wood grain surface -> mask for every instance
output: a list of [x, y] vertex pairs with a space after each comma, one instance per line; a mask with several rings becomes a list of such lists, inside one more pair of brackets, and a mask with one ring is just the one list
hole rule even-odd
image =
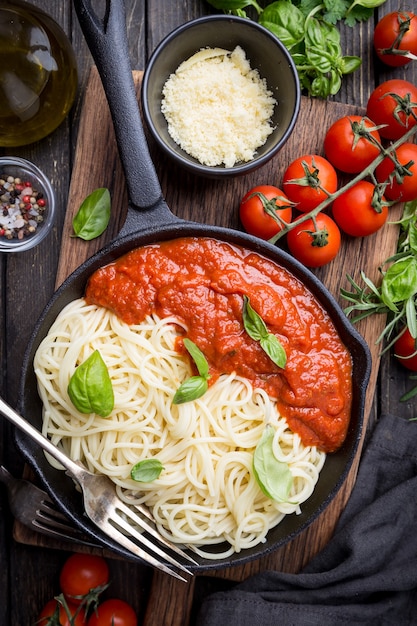
[[[60, 285], [64, 279], [86, 259], [116, 236], [124, 220], [127, 202], [123, 171], [118, 156], [110, 115], [97, 71], [93, 66], [86, 90], [81, 118], [72, 177], [62, 236], [62, 243], [56, 285]], [[240, 229], [238, 214], [239, 201], [249, 188], [257, 184], [274, 184], [280, 186], [282, 173], [291, 160], [306, 153], [323, 153], [322, 144], [326, 128], [339, 117], [345, 114], [364, 113], [360, 109], [346, 104], [302, 98], [300, 114], [294, 132], [281, 152], [266, 165], [249, 176], [222, 181], [200, 179], [180, 170], [165, 158], [150, 140], [151, 152], [160, 180], [165, 199], [174, 214], [188, 220]], [[290, 543], [268, 556], [240, 567], [234, 567], [216, 572], [216, 576], [239, 581], [261, 570], [270, 569], [292, 572], [298, 572], [329, 540], [354, 484], [360, 452], [344, 485], [332, 503], [313, 524]], [[358, 279], [359, 270], [376, 279], [377, 268], [383, 260], [395, 251], [398, 233], [397, 226], [389, 224], [373, 236], [362, 239], [344, 238], [340, 255], [332, 263], [315, 272], [342, 305], [347, 306], [339, 297], [340, 287], [347, 287], [346, 273]], [[145, 620], [145, 626], [155, 626], [166, 623], [172, 626], [187, 625], [195, 582], [183, 585], [162, 574], [155, 572]], [[88, 243], [73, 237], [72, 219], [84, 198], [93, 190], [101, 186], [110, 188], [112, 199], [112, 215], [108, 230], [99, 238]], [[375, 389], [379, 364], [378, 348], [375, 343], [384, 325], [383, 315], [366, 320], [358, 328], [370, 346], [373, 363], [366, 404], [365, 421], [366, 425]], [[18, 542], [67, 549], [68, 545], [46, 539], [15, 522], [14, 537]], [[139, 95], [141, 72], [134, 72], [135, 83]], [[400, 206], [392, 207], [390, 219], [394, 221], [400, 210]], [[171, 599], [169, 606], [164, 602], [164, 597]], [[86, 548], [71, 546], [73, 550]]]
[[[106, 132], [111, 136], [100, 90], [95, 86], [90, 73], [93, 61], [78, 21], [72, 0], [29, 0], [30, 4], [40, 8], [58, 23], [73, 46], [79, 75], [77, 95], [71, 112], [56, 131], [41, 141], [11, 149], [0, 148], [1, 156], [15, 155], [32, 161], [49, 177], [57, 198], [56, 222], [51, 233], [39, 246], [20, 254], [0, 254], [0, 305], [1, 309], [0, 358], [2, 369], [0, 380], [1, 394], [10, 405], [17, 407], [23, 358], [35, 324], [53, 294], [61, 245], [78, 245], [82, 242], [69, 241], [70, 227], [63, 228], [67, 205], [71, 213], [76, 203], [82, 200], [88, 187], [94, 188], [101, 177], [113, 191], [122, 188], [114, 155], [114, 145], [108, 146], [101, 136]], [[374, 53], [372, 39], [375, 25], [382, 16], [399, 8], [399, 0], [387, 0], [373, 12], [371, 19], [350, 26], [340, 22], [342, 55], [356, 55], [363, 61], [357, 71], [343, 77], [340, 91], [326, 103], [304, 99], [300, 118], [290, 142], [275, 160], [250, 178], [221, 184], [203, 182], [179, 172], [163, 160], [154, 148], [153, 154], [164, 191], [173, 210], [179, 214], [184, 213], [201, 222], [224, 223], [239, 227], [237, 213], [240, 192], [251, 182], [279, 182], [281, 173], [291, 155], [300, 156], [301, 149], [317, 147], [321, 152], [321, 139], [328, 121], [343, 112], [354, 108], [334, 105], [334, 101], [364, 108], [372, 90], [386, 80], [400, 78], [417, 84], [417, 62], [402, 68], [389, 68], [378, 62]], [[31, 535], [27, 543], [12, 540], [14, 522], [5, 487], [0, 485], [0, 553], [2, 561], [0, 572], [0, 626], [25, 626], [35, 623], [41, 607], [59, 592], [58, 572], [67, 557], [77, 546], [54, 543]], [[112, 584], [107, 593], [129, 602], [136, 610], [139, 625], [143, 626], [146, 612], [146, 626], [195, 626], [198, 606], [209, 593], [230, 588], [234, 581], [199, 575], [191, 585], [179, 588], [143, 564], [112, 558], [109, 562]], [[133, 70], [142, 70], [158, 44], [177, 27], [192, 19], [216, 12], [206, 0], [125, 0], [129, 55]], [[416, 401], [401, 402], [400, 398], [413, 384], [408, 373], [388, 351], [375, 365], [370, 390], [375, 388], [367, 428], [368, 436], [382, 413], [390, 413], [409, 419], [416, 417]], [[338, 284], [343, 285], [345, 267], [358, 274], [363, 258], [367, 268], [376, 268], [381, 257], [394, 246], [392, 232], [359, 244], [366, 247], [362, 255], [349, 245], [345, 260], [341, 257], [324, 271], [327, 280], [338, 293]], [[305, 537], [300, 537], [286, 550], [278, 552], [273, 567], [294, 570], [304, 563], [332, 531], [337, 511], [331, 509]], [[13, 444], [13, 427], [5, 420], [0, 420], [0, 461], [15, 476], [22, 476], [24, 461]], [[115, 213], [126, 200], [112, 194]], [[369, 341], [377, 332], [376, 327], [362, 328]], [[101, 15], [105, 0], [91, 0]], [[82, 254], [68, 262], [68, 270], [82, 260]], [[60, 281], [66, 271], [61, 258]], [[67, 202], [71, 182], [71, 201]], [[379, 368], [378, 382], [373, 385]], [[100, 174], [106, 166], [106, 177]]]

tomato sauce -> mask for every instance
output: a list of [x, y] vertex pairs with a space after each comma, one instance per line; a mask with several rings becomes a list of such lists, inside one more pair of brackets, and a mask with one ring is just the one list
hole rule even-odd
[[[204, 353], [210, 368], [210, 384], [223, 373], [235, 372], [251, 381], [254, 387], [264, 388], [277, 402], [279, 411], [306, 445], [315, 445], [326, 452], [334, 452], [343, 443], [349, 422], [351, 403], [351, 356], [341, 340], [328, 314], [307, 288], [284, 268], [256, 253], [234, 245], [208, 238], [179, 238], [174, 240], [137, 248], [94, 273], [87, 284], [86, 297], [88, 302], [107, 307], [128, 324], [140, 323], [147, 314], [155, 313], [161, 317], [173, 315], [181, 319], [187, 327], [187, 335]], [[256, 341], [252, 340], [243, 328], [242, 311], [244, 294], [249, 297], [251, 305], [281, 342], [287, 354], [287, 364], [283, 370], [272, 362]], [[178, 349], [186, 351], [180, 339]]]

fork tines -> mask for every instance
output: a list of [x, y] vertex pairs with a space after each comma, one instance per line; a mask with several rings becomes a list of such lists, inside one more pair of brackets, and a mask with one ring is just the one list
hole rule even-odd
[[[116, 509], [112, 514], [111, 518], [107, 521], [115, 539], [130, 550], [140, 555], [139, 552], [144, 553], [142, 556], [147, 561], [159, 569], [182, 580], [186, 580], [171, 568], [166, 566], [159, 560], [154, 558], [152, 554], [155, 554], [175, 568], [187, 574], [192, 574], [184, 565], [170, 555], [167, 551], [168, 550], [195, 565], [197, 565], [196, 561], [189, 555], [173, 543], [165, 539], [148, 521], [138, 514], [130, 507], [121, 501], [116, 504]], [[164, 546], [164, 550], [155, 544], [155, 539]], [[137, 528], [132, 526], [132, 522]], [[117, 537], [113, 534], [117, 532]], [[132, 540], [137, 540], [137, 544]]]
[[66, 539], [70, 541], [77, 541], [95, 547], [99, 547], [97, 543], [90, 541], [84, 533], [73, 525], [71, 525], [65, 515], [58, 510], [49, 500], [45, 498], [40, 503], [35, 512], [35, 515], [31, 521], [32, 526], [37, 530], [41, 532], [46, 532], [50, 535], [60, 539]]

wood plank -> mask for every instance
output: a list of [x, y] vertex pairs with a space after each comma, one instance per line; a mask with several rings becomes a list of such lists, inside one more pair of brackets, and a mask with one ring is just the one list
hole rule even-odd
[[163, 625], [176, 626], [185, 626], [189, 624], [193, 601], [196, 579], [194, 578], [187, 583], [179, 581], [156, 570], [152, 580], [152, 585], [146, 609], [144, 621], [142, 626], [159, 626]]
[[[110, 115], [97, 71], [93, 67], [86, 91], [68, 203], [63, 230], [61, 253], [57, 276], [57, 286], [87, 258], [116, 236], [124, 220], [127, 198], [121, 165], [118, 157]], [[306, 153], [322, 153], [322, 145], [325, 129], [341, 115], [364, 112], [350, 105], [303, 98], [300, 114], [294, 133], [280, 153], [265, 166], [249, 176], [225, 181], [204, 180], [179, 170], [162, 156], [151, 141], [152, 156], [160, 179], [163, 192], [168, 204], [176, 215], [185, 219], [235, 228], [239, 228], [238, 207], [241, 198], [248, 189], [256, 184], [268, 183], [280, 185], [282, 172], [291, 160]], [[333, 502], [312, 526], [281, 549], [266, 557], [241, 566], [214, 572], [219, 577], [241, 580], [261, 570], [272, 569], [295, 572], [300, 570], [329, 540], [354, 484], [359, 455], [345, 484]], [[397, 226], [388, 225], [373, 236], [363, 239], [345, 238], [341, 251], [336, 260], [317, 271], [319, 277], [340, 302], [339, 287], [348, 285], [345, 277], [348, 272], [357, 278], [361, 269], [369, 276], [376, 278], [378, 265], [395, 250], [397, 238]], [[108, 187], [112, 195], [112, 218], [108, 229], [101, 237], [88, 243], [72, 237], [72, 219], [82, 201], [91, 191], [100, 186]], [[375, 389], [379, 363], [378, 349], [374, 343], [384, 325], [384, 317], [380, 316], [363, 322], [359, 329], [369, 344], [373, 358], [372, 374], [368, 390], [365, 420], [367, 420]], [[166, 598], [172, 597], [174, 581], [159, 574], [154, 577], [154, 589], [161, 600], [161, 580], [165, 580], [169, 589]], [[33, 534], [17, 524], [14, 538], [23, 543], [34, 542]], [[37, 545], [59, 546], [59, 544], [37, 537]], [[133, 72], [139, 95], [141, 73]], [[395, 218], [401, 208], [391, 209], [391, 219]], [[179, 582], [179, 598], [184, 596], [183, 584]], [[148, 614], [148, 626], [151, 614], [155, 614], [157, 603]], [[161, 601], [159, 605], [162, 612], [169, 610]], [[154, 624], [165, 622], [158, 622], [154, 616]]]

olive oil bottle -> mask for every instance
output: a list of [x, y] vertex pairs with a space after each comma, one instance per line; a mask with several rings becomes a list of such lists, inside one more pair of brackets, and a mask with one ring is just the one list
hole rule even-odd
[[40, 140], [56, 129], [68, 114], [75, 98], [78, 82], [76, 60], [71, 44], [60, 26], [46, 13], [34, 6], [22, 0], [0, 1], [0, 147], [10, 147], [24, 145]]

